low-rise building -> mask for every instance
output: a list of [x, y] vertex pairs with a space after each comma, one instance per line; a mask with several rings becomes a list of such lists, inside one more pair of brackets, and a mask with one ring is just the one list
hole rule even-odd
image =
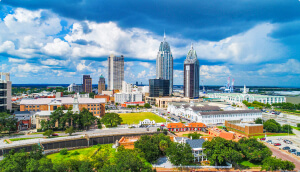
[[74, 83], [73, 83], [69, 85], [68, 88], [68, 92], [73, 92], [78, 93], [83, 92], [83, 90], [82, 85], [77, 85]]
[[125, 102], [136, 102], [143, 101], [143, 97], [142, 93], [117, 93], [113, 96], [115, 96], [115, 102], [118, 103], [123, 104]]
[[166, 125], [168, 126], [167, 127], [169, 131], [176, 131], [174, 132], [181, 131], [201, 131], [206, 132], [207, 128], [207, 126], [205, 124], [201, 123], [190, 123], [187, 127], [185, 124], [181, 123], [170, 123]]
[[194, 158], [194, 162], [198, 162], [202, 161], [207, 160], [207, 158], [206, 154], [204, 154], [203, 150], [205, 149], [201, 147], [205, 141], [206, 140], [201, 138], [199, 139], [195, 139], [193, 140], [189, 138], [183, 137], [176, 137], [172, 140], [174, 140], [174, 142], [180, 143], [189, 144], [192, 150], [192, 151]]
[[248, 136], [259, 133], [263, 133], [263, 124], [246, 123], [242, 123], [241, 120], [234, 120], [230, 121], [225, 121], [225, 125], [229, 131], [230, 130], [236, 131], [247, 136]]
[[94, 114], [94, 116], [103, 116], [105, 113], [105, 102], [106, 102], [104, 98], [102, 99], [82, 98], [75, 94], [74, 98], [72, 97], [49, 98], [26, 99], [22, 99], [20, 103], [20, 111], [53, 111], [57, 109], [59, 107], [65, 107], [63, 108], [68, 109], [71, 107], [77, 106], [78, 107], [78, 111], [80, 111], [84, 108], [88, 109], [88, 110]]
[[168, 112], [191, 120], [191, 121], [204, 123], [206, 124], [210, 124], [225, 123], [226, 120], [235, 120], [239, 119], [243, 121], [244, 122], [248, 122], [253, 121], [258, 118], [262, 118], [262, 112], [257, 110], [241, 110], [237, 109], [231, 110], [233, 109], [226, 110], [226, 107], [221, 108], [216, 106], [211, 106], [207, 104], [201, 104], [188, 103], [184, 104], [170, 104], [168, 108]]
[[146, 97], [145, 100], [145, 102], [150, 104], [151, 105], [155, 105], [160, 108], [168, 108], [169, 103], [176, 102], [184, 103], [185, 101], [185, 103], [194, 102], [199, 102], [203, 100], [199, 99], [194, 99], [178, 97]]

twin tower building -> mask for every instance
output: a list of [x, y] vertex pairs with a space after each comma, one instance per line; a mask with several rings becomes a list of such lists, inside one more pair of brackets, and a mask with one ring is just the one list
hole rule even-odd
[[[199, 84], [200, 74], [199, 76], [200, 70], [199, 61], [198, 61], [196, 52], [193, 48], [193, 44], [190, 49], [184, 62], [184, 84], [183, 82], [184, 97], [194, 98], [198, 98], [199, 96]], [[159, 49], [159, 50], [156, 61], [156, 78], [159, 79], [169, 80], [169, 94], [171, 95], [173, 91], [173, 81], [180, 78], [173, 78], [173, 58], [169, 43], [166, 41], [166, 37], [164, 34], [164, 39], [161, 43]]]

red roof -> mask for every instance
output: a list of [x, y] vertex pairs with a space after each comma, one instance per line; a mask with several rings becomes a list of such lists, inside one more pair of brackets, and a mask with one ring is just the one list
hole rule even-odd
[[233, 133], [225, 132], [221, 132], [219, 136], [219, 137], [223, 138], [227, 140], [233, 140], [234, 138], [234, 134]]
[[205, 127], [207, 126], [203, 123], [189, 123], [188, 126], [190, 128], [196, 128], [201, 127]]
[[182, 123], [169, 123], [167, 126], [167, 128], [186, 128], [186, 126]]

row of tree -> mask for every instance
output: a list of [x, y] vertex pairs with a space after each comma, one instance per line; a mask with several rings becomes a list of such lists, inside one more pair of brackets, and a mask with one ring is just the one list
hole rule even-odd
[[272, 119], [266, 120], [268, 121], [263, 121], [261, 118], [257, 118], [255, 121], [256, 124], [263, 124], [263, 128], [268, 132], [281, 133], [291, 133], [292, 135], [293, 131], [292, 133], [292, 128], [291, 126], [286, 124], [281, 126], [276, 120]]
[[85, 108], [84, 108], [79, 112], [81, 113], [75, 113], [70, 109], [65, 113], [63, 108], [62, 107], [58, 107], [55, 111], [52, 112], [50, 116], [50, 120], [43, 120], [39, 123], [41, 123], [41, 128], [43, 131], [55, 128], [55, 124], [58, 123], [58, 129], [64, 130], [68, 125], [68, 127], [72, 126], [77, 129], [81, 129], [80, 130], [84, 129], [88, 130], [91, 126], [97, 122], [101, 127], [101, 121]]
[[249, 101], [244, 100], [242, 103], [246, 105], [248, 107], [254, 107], [260, 109], [267, 108], [271, 108], [271, 105], [267, 103], [267, 104], [262, 103], [257, 101], [253, 101], [252, 103], [247, 102]]
[[295, 104], [287, 102], [288, 103], [282, 102], [284, 103], [273, 103], [272, 106], [278, 108], [286, 110], [300, 110], [300, 102], [299, 104]]
[[[92, 172], [96, 171], [111, 172], [111, 171], [118, 172], [128, 171], [137, 172], [143, 171], [148, 172], [152, 171], [151, 163], [150, 165], [144, 158], [144, 154], [135, 149], [135, 150], [126, 149], [125, 150], [123, 146], [119, 147], [117, 151], [111, 148], [111, 145], [101, 145], [101, 146], [97, 154], [96, 154], [89, 159], [80, 160], [69, 158], [67, 158], [62, 161], [53, 161], [42, 154], [42, 150], [39, 146], [35, 145], [30, 153], [24, 152], [24, 150], [17, 152], [13, 150], [4, 155], [4, 159], [0, 163], [0, 171], [17, 171], [21, 172], [25, 171], [36, 172], [60, 172], [64, 171], [75, 172]], [[72, 153], [68, 156], [76, 156], [77, 154]], [[67, 150], [65, 150], [63, 155], [68, 154]]]
[[244, 160], [254, 163], [262, 163], [262, 170], [264, 169], [269, 170], [268, 165], [272, 164], [271, 166], [276, 166], [277, 169], [284, 170], [292, 170], [296, 167], [292, 162], [279, 160], [276, 160], [277, 164], [273, 164], [272, 152], [267, 146], [253, 138], [247, 139], [248, 138], [243, 138], [236, 142], [218, 137], [216, 137], [210, 141], [203, 142], [204, 151], [208, 157], [209, 161], [213, 164], [218, 165], [224, 165], [228, 162], [233, 164], [234, 166], [239, 167], [238, 163]]
[[148, 162], [152, 163], [156, 162], [159, 157], [162, 156], [166, 155], [169, 159], [172, 164], [177, 165], [187, 165], [191, 163], [194, 159], [191, 148], [188, 144], [182, 144], [174, 142], [171, 141], [169, 136], [165, 136], [164, 134], [160, 133], [161, 134], [156, 134], [152, 136], [145, 135], [140, 138], [139, 140], [134, 143], [134, 147], [144, 153], [145, 157], [145, 158]]

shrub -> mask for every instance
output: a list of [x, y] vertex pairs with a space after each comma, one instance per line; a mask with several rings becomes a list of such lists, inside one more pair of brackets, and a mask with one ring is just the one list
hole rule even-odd
[[158, 133], [160, 130], [161, 132], [160, 128], [157, 128]]
[[297, 123], [297, 127], [300, 127], [300, 123]]
[[76, 151], [71, 154], [72, 155], [77, 155], [81, 154], [77, 151]]
[[68, 150], [67, 149], [64, 149], [60, 150], [59, 154], [60, 152], [60, 155], [64, 155], [68, 154]]

